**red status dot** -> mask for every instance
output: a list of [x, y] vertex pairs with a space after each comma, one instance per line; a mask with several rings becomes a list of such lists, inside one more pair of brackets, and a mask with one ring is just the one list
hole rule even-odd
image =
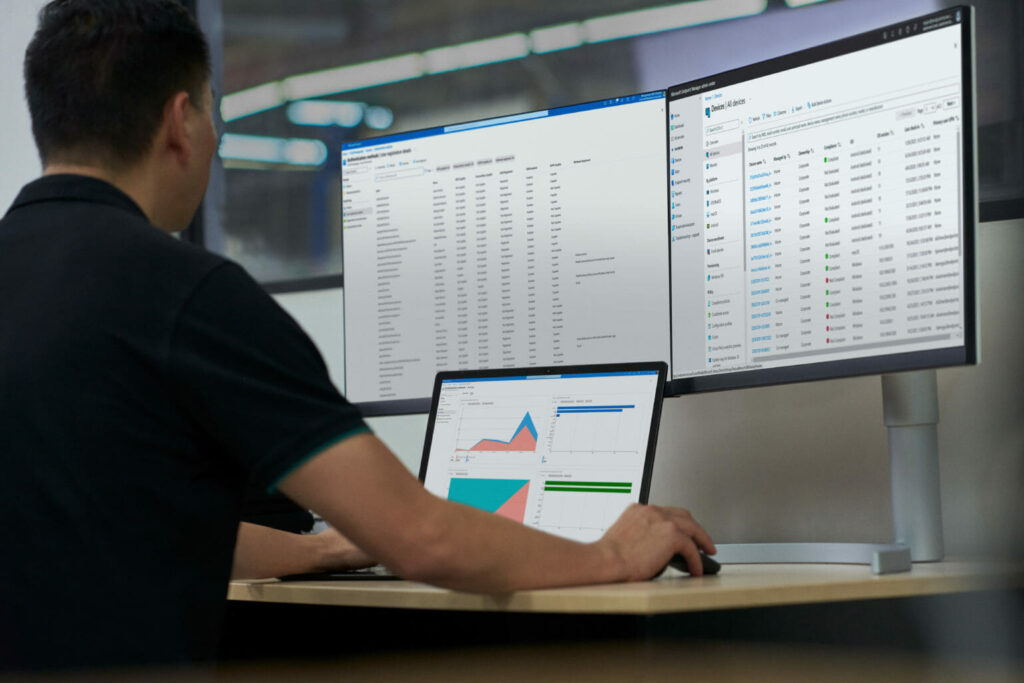
[[826, 283], [830, 282], [829, 281], [829, 278], [826, 278]]
[[829, 314], [826, 314], [826, 318], [828, 319], [830, 318]]
[[826, 341], [828, 343], [830, 343], [830, 339], [827, 338]]
[[830, 326], [827, 326], [827, 331], [830, 331]]

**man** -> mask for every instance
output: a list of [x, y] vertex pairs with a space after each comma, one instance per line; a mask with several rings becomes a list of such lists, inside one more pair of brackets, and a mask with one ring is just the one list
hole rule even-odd
[[311, 341], [239, 266], [169, 236], [187, 226], [203, 195], [215, 144], [206, 42], [190, 17], [174, 0], [56, 0], [41, 11], [39, 28], [25, 55], [26, 92], [45, 175], [24, 188], [0, 224], [0, 389], [0, 663], [9, 668], [159, 663], [204, 660], [213, 657], [234, 550], [239, 573], [287, 572], [290, 559], [318, 554], [296, 536], [238, 524], [242, 492], [249, 478], [321, 514], [334, 528], [325, 562], [336, 566], [380, 560], [408, 578], [468, 591], [505, 591], [533, 587], [648, 579], [679, 551], [699, 575], [698, 547], [713, 553], [711, 539], [684, 509], [633, 506], [597, 543], [580, 545], [431, 495], [365, 426], [356, 410], [336, 392]]

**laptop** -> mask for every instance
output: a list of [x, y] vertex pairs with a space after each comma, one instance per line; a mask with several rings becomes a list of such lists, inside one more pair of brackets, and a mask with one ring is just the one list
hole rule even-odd
[[[439, 372], [435, 379], [419, 476], [426, 489], [434, 495], [505, 517], [549, 533], [582, 542], [596, 542], [630, 504], [648, 502], [667, 368], [664, 362], [633, 363]], [[394, 578], [382, 566], [368, 569], [315, 575], [297, 575], [281, 579], [333, 580]]]

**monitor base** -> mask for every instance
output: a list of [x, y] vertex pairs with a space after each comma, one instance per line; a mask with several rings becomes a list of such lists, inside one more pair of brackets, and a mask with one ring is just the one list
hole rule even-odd
[[717, 544], [718, 553], [713, 557], [722, 564], [801, 563], [851, 564], [870, 564], [875, 575], [910, 571], [912, 566], [910, 550], [907, 546], [899, 544], [838, 543], [744, 543], [738, 544]]
[[935, 370], [921, 370], [882, 376], [884, 422], [888, 430], [894, 537], [893, 544], [835, 543], [763, 543], [719, 544], [716, 559], [722, 563], [834, 563], [871, 565], [876, 574], [910, 571], [912, 562], [934, 562], [943, 560], [944, 551], [940, 496], [937, 426], [939, 416]]

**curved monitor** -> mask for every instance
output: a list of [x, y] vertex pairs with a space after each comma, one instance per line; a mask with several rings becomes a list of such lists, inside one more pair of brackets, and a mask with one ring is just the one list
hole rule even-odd
[[971, 8], [955, 8], [668, 89], [672, 354], [669, 393], [675, 394], [971, 363], [977, 362], [974, 250], [976, 210], [972, 28]]

